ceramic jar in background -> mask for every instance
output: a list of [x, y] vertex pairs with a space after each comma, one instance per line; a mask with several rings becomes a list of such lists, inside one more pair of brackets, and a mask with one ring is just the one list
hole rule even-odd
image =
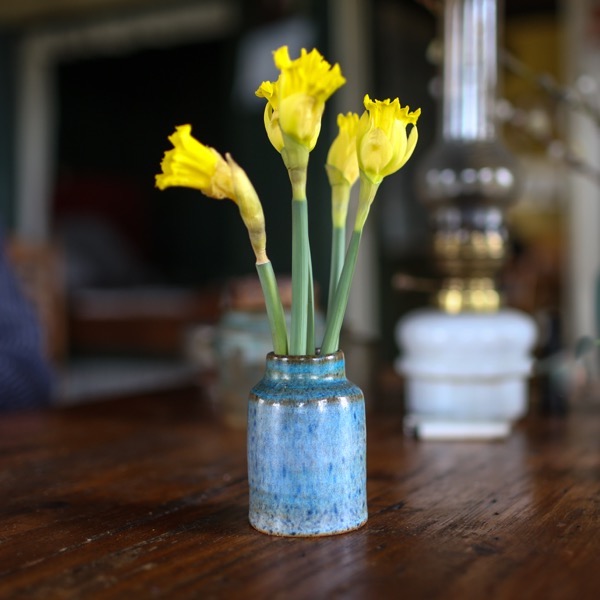
[[272, 344], [269, 325], [266, 314], [262, 311], [235, 309], [230, 309], [224, 313], [216, 329], [214, 342], [216, 373], [214, 397], [215, 406], [219, 415], [228, 425], [238, 428], [245, 428], [247, 420], [247, 399], [248, 391], [261, 377], [265, 367], [265, 357], [272, 349]]

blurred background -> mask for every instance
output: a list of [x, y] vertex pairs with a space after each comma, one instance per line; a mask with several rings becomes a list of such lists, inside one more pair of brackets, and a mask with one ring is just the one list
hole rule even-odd
[[[399, 98], [403, 104], [422, 108], [417, 151], [407, 167], [383, 183], [365, 236], [346, 324], [347, 343], [357, 345], [357, 363], [366, 364], [360, 347], [377, 347], [377, 365], [391, 365], [397, 354], [393, 331], [399, 318], [413, 308], [427, 304], [437, 277], [432, 262], [427, 216], [418, 196], [417, 164], [435, 141], [438, 114], [436, 103], [438, 3], [430, 0], [4, 0], [0, 5], [0, 218], [10, 237], [10, 252], [44, 319], [51, 358], [64, 375], [61, 393], [64, 402], [76, 402], [114, 391], [175, 384], [214, 366], [212, 347], [232, 289], [252, 304], [252, 292], [238, 283], [255, 272], [252, 252], [234, 203], [218, 203], [187, 189], [155, 190], [154, 179], [174, 125], [190, 123], [198, 139], [234, 156], [248, 173], [261, 197], [267, 220], [269, 254], [279, 275], [289, 273], [291, 254], [288, 179], [280, 159], [267, 140], [262, 121], [264, 102], [253, 95], [262, 80], [276, 80], [271, 51], [286, 43], [294, 57], [302, 47], [319, 49], [330, 62], [339, 62], [348, 82], [329, 102], [319, 144], [311, 157], [309, 188], [312, 252], [315, 276], [322, 290], [327, 288], [329, 261], [329, 190], [323, 165], [338, 111], [362, 112], [362, 96]], [[598, 183], [598, 87], [600, 80], [600, 2], [593, 0], [505, 0], [502, 39], [502, 84], [498, 112], [506, 142], [523, 166], [522, 194], [510, 213], [514, 251], [502, 280], [508, 303], [535, 316], [543, 328], [542, 345], [559, 347], [581, 335], [596, 335], [595, 286], [600, 257]]]

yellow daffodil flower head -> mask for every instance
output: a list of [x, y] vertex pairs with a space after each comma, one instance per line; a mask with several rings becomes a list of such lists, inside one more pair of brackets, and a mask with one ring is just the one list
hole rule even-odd
[[256, 96], [265, 98], [267, 101], [264, 112], [264, 124], [269, 140], [276, 150], [281, 154], [284, 144], [281, 129], [279, 123], [278, 96], [277, 92], [278, 82], [274, 83], [267, 81], [262, 83], [256, 92]]
[[[401, 107], [398, 98], [392, 101], [388, 99], [383, 101], [371, 100], [367, 94], [364, 99], [365, 111], [359, 121], [357, 136], [357, 148], [359, 168], [362, 175], [375, 184], [379, 184], [383, 178], [399, 170], [410, 158], [416, 146], [418, 135], [416, 124], [421, 112], [420, 109], [409, 113], [409, 106]], [[407, 128], [410, 124], [410, 132], [407, 137]]]
[[191, 125], [176, 126], [176, 132], [168, 138], [175, 148], [166, 152], [161, 165], [162, 173], [156, 176], [156, 186], [161, 190], [174, 186], [187, 187], [200, 190], [206, 196], [217, 199], [232, 199], [238, 206], [242, 219], [248, 230], [251, 242], [258, 264], [268, 262], [266, 247], [265, 218], [259, 198], [245, 171], [227, 154], [225, 159], [214, 149], [203, 144], [191, 136]]
[[208, 197], [219, 199], [229, 198], [236, 201], [230, 167], [221, 155], [214, 149], [201, 143], [191, 135], [191, 126], [187, 124], [176, 127], [176, 131], [168, 139], [173, 145], [173, 149], [166, 152], [161, 163], [162, 173], [155, 177], [157, 187], [162, 190], [173, 186], [194, 188], [199, 190]]
[[316, 49], [309, 51], [302, 49], [299, 58], [291, 61], [287, 46], [283, 46], [274, 52], [275, 66], [280, 70], [279, 83], [280, 124], [284, 133], [310, 150], [314, 149], [321, 127], [321, 121], [325, 103], [334, 92], [346, 82], [338, 65], [331, 66]]
[[[257, 96], [266, 97], [274, 112], [278, 112], [277, 116], [283, 136], [284, 146], [288, 154], [294, 154], [295, 150], [293, 146], [297, 144], [310, 151], [315, 147], [320, 132], [322, 116], [326, 100], [346, 82], [337, 64], [332, 67], [315, 48], [310, 53], [303, 49], [299, 58], [291, 60], [287, 46], [283, 46], [274, 52], [274, 63], [281, 73], [274, 87], [276, 93], [270, 97], [264, 83], [257, 92]], [[293, 155], [290, 160], [294, 162]]]
[[358, 178], [359, 174], [356, 138], [359, 120], [359, 116], [356, 113], [338, 114], [337, 123], [339, 131], [329, 150], [326, 163], [326, 168], [330, 185], [345, 185], [352, 186]]
[[257, 194], [246, 173], [233, 159], [229, 154], [226, 154], [226, 159], [230, 169], [237, 202], [242, 219], [248, 231], [252, 247], [256, 256], [257, 264], [265, 263], [269, 261], [266, 254], [266, 235], [265, 220], [262, 206]]

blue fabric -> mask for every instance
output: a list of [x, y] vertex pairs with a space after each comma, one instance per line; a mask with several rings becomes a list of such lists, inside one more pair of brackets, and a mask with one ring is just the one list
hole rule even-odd
[[52, 401], [53, 373], [43, 354], [41, 330], [33, 307], [24, 297], [12, 269], [7, 260], [0, 233], [0, 412], [48, 406]]

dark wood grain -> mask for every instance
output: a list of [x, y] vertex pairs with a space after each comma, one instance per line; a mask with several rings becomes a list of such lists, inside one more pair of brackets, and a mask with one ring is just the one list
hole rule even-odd
[[52, 411], [1, 417], [0, 423], [0, 598], [312, 598], [539, 598], [576, 599], [600, 597], [600, 412], [592, 407], [562, 420], [532, 419], [522, 424], [508, 441], [495, 443], [463, 443], [421, 442], [402, 436], [400, 414], [369, 415], [368, 493], [370, 518], [365, 528], [346, 535], [316, 539], [273, 538], [254, 531], [247, 523], [247, 492], [244, 433], [220, 425], [197, 392], [188, 391]]

